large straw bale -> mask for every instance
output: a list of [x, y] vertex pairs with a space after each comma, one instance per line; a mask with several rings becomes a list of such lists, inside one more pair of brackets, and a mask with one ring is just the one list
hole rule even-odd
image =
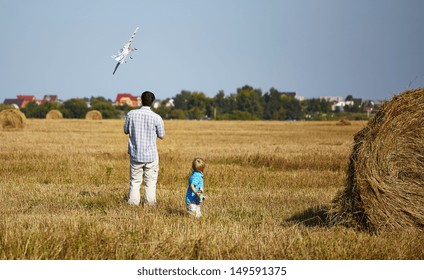
[[88, 111], [85, 117], [85, 119], [90, 120], [102, 120], [102, 115], [100, 111], [94, 110], [90, 110], [92, 111]]
[[16, 109], [6, 109], [0, 112], [0, 127], [3, 129], [23, 129], [25, 126], [26, 122], [26, 118], [25, 116], [20, 110]]
[[46, 119], [63, 119], [63, 115], [62, 114], [59, 110], [53, 109], [54, 110], [50, 110], [46, 115]]
[[353, 150], [350, 157], [350, 161], [346, 176], [346, 188], [335, 197], [329, 213], [330, 222], [334, 225], [340, 224], [352, 226], [372, 232], [379, 232], [385, 230], [394, 230], [403, 228], [424, 229], [424, 88], [406, 91], [386, 102], [364, 128], [355, 135]]

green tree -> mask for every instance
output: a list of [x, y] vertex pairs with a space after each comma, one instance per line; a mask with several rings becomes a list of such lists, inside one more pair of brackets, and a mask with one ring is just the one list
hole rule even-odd
[[322, 114], [327, 114], [331, 112], [331, 102], [327, 101], [324, 99], [313, 98], [311, 99], [307, 99], [301, 102], [303, 112], [309, 119], [318, 120], [322, 118]]
[[56, 102], [45, 102], [39, 105], [35, 102], [29, 102], [26, 107], [22, 109], [22, 112], [29, 118], [45, 118], [47, 114], [50, 110], [56, 109], [60, 110], [61, 109], [61, 105]]
[[235, 94], [232, 94], [226, 98], [225, 101], [225, 105], [222, 111], [224, 113], [229, 114], [236, 110], [237, 110], [237, 99]]
[[264, 113], [263, 118], [269, 120], [287, 120], [285, 119], [294, 120], [301, 119], [303, 116], [303, 114], [301, 106], [300, 101], [293, 97], [280, 92], [274, 88], [271, 88], [270, 91], [263, 96], [263, 100], [265, 110]]
[[186, 119], [187, 117], [185, 111], [181, 109], [174, 109], [172, 110], [171, 110], [170, 114], [170, 118], [173, 119]]
[[225, 95], [224, 91], [220, 90], [215, 96], [213, 99], [213, 104], [216, 109], [217, 107], [217, 111], [219, 112], [222, 112], [225, 106]]
[[189, 108], [189, 103], [191, 99], [191, 92], [184, 90], [183, 89], [180, 93], [175, 96], [174, 101], [174, 105], [175, 109], [188, 110]]
[[[283, 119], [292, 120], [296, 120], [301, 119], [303, 114], [302, 113], [300, 102], [296, 99], [290, 96], [284, 95], [283, 94], [280, 98], [281, 106], [280, 112], [281, 116], [280, 120], [285, 120]], [[281, 113], [284, 112], [284, 114]]]
[[189, 110], [188, 111], [188, 115], [189, 119], [197, 119], [197, 120], [201, 119], [205, 116], [206, 110], [198, 107], [193, 107]]
[[280, 113], [281, 105], [281, 96], [282, 94], [275, 89], [271, 88], [269, 93], [267, 93], [263, 96], [264, 104], [264, 113], [263, 118], [267, 120], [272, 120], [270, 119], [276, 120], [281, 119]]
[[124, 115], [134, 108], [128, 105], [129, 104], [125, 104], [123, 105], [119, 105], [114, 108], [120, 113], [120, 115]]
[[258, 118], [257, 116], [245, 111], [236, 110], [229, 114], [228, 117], [231, 120], [258, 120]]
[[176, 95], [174, 99], [174, 108], [177, 109], [183, 110], [187, 116], [191, 119], [197, 119], [202, 118], [206, 115], [211, 116], [213, 113], [213, 99], [209, 98], [202, 92], [195, 92], [197, 91], [192, 92], [184, 90], [180, 92], [182, 93]]
[[190, 109], [194, 107], [199, 107], [197, 108], [203, 109], [206, 107], [207, 103], [207, 98], [203, 92], [192, 92], [190, 95], [188, 105], [188, 109]]
[[154, 109], [155, 112], [160, 115], [163, 119], [167, 119], [171, 118], [170, 114], [173, 108], [172, 106], [168, 105], [170, 100], [170, 98], [167, 98], [167, 99], [160, 101], [159, 104], [158, 108]]
[[9, 109], [13, 109], [14, 107], [13, 105], [5, 104], [0, 104], [0, 113], [2, 110]]
[[237, 109], [240, 111], [244, 111], [249, 113], [255, 116], [256, 118], [261, 119], [263, 116], [263, 112], [262, 95], [262, 91], [259, 89], [254, 89], [247, 85], [243, 87], [238, 89], [237, 90], [236, 98], [237, 104]]
[[66, 101], [63, 103], [63, 107], [62, 114], [63, 114], [65, 118], [85, 118], [85, 116], [88, 110], [87, 102], [83, 99], [75, 98]]
[[[38, 106], [38, 104], [36, 102], [32, 101], [27, 104], [26, 107], [21, 109], [21, 110], [25, 115], [28, 118], [36, 118], [37, 113], [35, 112]], [[39, 118], [38, 116], [37, 118]]]
[[119, 118], [120, 114], [120, 112], [113, 106], [112, 102], [107, 100], [103, 97], [91, 97], [90, 101], [91, 105], [91, 109], [100, 111], [102, 114], [103, 118], [108, 119], [110, 119]]
[[326, 114], [331, 112], [331, 102], [328, 101], [324, 99], [320, 99], [320, 112], [325, 113], [326, 113]]

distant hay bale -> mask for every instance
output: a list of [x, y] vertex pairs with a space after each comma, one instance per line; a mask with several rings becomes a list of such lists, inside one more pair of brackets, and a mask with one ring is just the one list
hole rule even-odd
[[102, 120], [102, 116], [101, 112], [96, 110], [91, 110], [93, 111], [88, 111], [85, 117], [85, 119], [90, 120]]
[[59, 110], [54, 109], [52, 110], [51, 110], [47, 113], [46, 118], [47, 119], [63, 119], [63, 115], [62, 114]]
[[345, 119], [341, 119], [340, 121], [335, 124], [341, 126], [351, 125], [351, 122]]
[[1, 128], [6, 129], [23, 129], [25, 126], [26, 122], [26, 118], [25, 116], [20, 110], [16, 109], [6, 109], [0, 112], [0, 124]]
[[357, 133], [354, 138], [354, 145], [346, 175], [346, 186], [344, 190], [337, 194], [328, 213], [331, 224], [352, 226], [372, 232], [376, 232], [406, 228], [424, 229], [424, 88], [407, 91], [395, 97], [384, 105], [368, 123], [366, 127]]

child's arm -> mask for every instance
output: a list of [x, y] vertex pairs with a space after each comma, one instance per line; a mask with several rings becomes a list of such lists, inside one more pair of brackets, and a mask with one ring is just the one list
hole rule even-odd
[[193, 193], [195, 193], [195, 195], [197, 196], [199, 203], [201, 200], [200, 193], [197, 192], [194, 184], [190, 184], [190, 187]]
[[204, 191], [201, 187], [198, 192], [201, 198], [201, 202], [203, 202], [206, 198], [205, 194], [204, 196]]

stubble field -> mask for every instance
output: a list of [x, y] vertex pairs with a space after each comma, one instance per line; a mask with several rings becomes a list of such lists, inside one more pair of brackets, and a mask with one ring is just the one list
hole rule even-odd
[[[157, 191], [157, 207], [133, 207], [125, 202], [128, 188], [129, 160], [127, 153], [127, 137], [122, 131], [123, 120], [88, 121], [84, 120], [30, 120], [22, 131], [0, 131], [0, 259], [94, 259], [98, 260], [111, 259], [294, 259], [424, 259], [424, 237], [420, 233], [408, 230], [372, 235], [349, 228], [327, 226], [323, 213], [343, 185], [354, 134], [364, 126], [366, 122], [354, 122], [349, 126], [336, 126], [335, 122], [189, 121], [165, 121], [166, 136], [163, 141], [158, 140], [160, 170]], [[197, 219], [185, 215], [184, 200], [191, 161], [196, 155], [206, 158], [205, 187], [207, 198], [202, 210], [204, 217]]]

